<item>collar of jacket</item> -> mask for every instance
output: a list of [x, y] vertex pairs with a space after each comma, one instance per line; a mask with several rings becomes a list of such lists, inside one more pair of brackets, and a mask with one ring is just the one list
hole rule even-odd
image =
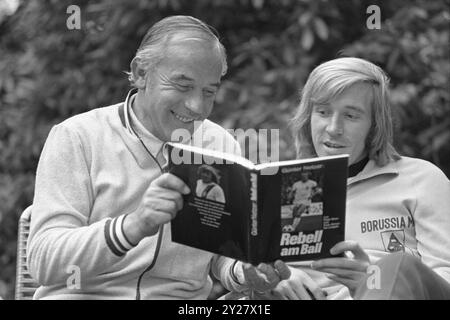
[[118, 110], [118, 114], [122, 125], [125, 130], [125, 134], [131, 139], [125, 139], [124, 141], [127, 147], [141, 168], [148, 168], [154, 166], [156, 159], [156, 154], [148, 154], [149, 151], [154, 151], [151, 147], [148, 152], [143, 145], [143, 143], [136, 134], [131, 125], [131, 121], [129, 111], [128, 113], [129, 104], [133, 95], [138, 92], [138, 89], [132, 88], [128, 93], [124, 102], [119, 105]]
[[[397, 161], [392, 161], [386, 165], [382, 167], [378, 166], [372, 158], [366, 165], [363, 170], [355, 176], [347, 179], [347, 186], [357, 182], [369, 179], [376, 176], [383, 175], [392, 175], [394, 176], [399, 174], [399, 171]], [[402, 160], [397, 160], [400, 161]]]
[[138, 92], [138, 88], [132, 88], [128, 93], [125, 100], [122, 104], [120, 104], [118, 111], [121, 122], [124, 128], [132, 134], [134, 134], [129, 126], [129, 116], [128, 109], [130, 101], [132, 96]]

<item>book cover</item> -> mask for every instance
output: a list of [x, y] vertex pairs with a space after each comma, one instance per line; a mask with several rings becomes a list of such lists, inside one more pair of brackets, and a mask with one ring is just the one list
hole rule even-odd
[[184, 207], [171, 222], [172, 241], [254, 264], [276, 260], [293, 261], [313, 260], [330, 256], [329, 251], [332, 246], [345, 239], [345, 213], [348, 155], [286, 161], [256, 165], [244, 158], [203, 149], [177, 144], [169, 144], [169, 156], [168, 171], [182, 179], [191, 188], [191, 194], [184, 196]]

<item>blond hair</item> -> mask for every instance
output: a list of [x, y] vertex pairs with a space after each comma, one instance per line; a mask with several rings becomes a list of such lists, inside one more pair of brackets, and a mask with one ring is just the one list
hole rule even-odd
[[302, 158], [316, 157], [317, 153], [314, 148], [311, 135], [311, 116], [314, 103], [326, 103], [339, 95], [345, 90], [358, 83], [365, 83], [372, 89], [372, 104], [371, 111], [372, 125], [366, 140], [366, 148], [369, 158], [374, 160], [379, 166], [383, 166], [392, 161], [399, 160], [400, 156], [392, 145], [393, 135], [393, 128], [390, 104], [388, 94], [389, 79], [382, 69], [371, 62], [358, 58], [339, 58], [321, 64], [312, 71], [302, 91], [300, 104], [290, 124], [294, 134], [297, 157]]

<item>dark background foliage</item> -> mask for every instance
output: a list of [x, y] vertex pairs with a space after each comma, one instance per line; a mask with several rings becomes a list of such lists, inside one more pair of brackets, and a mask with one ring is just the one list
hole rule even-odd
[[[137, 1], [115, 0], [81, 1], [42, 0], [38, 1], [22, 1], [16, 13], [0, 19], [0, 297], [13, 299], [16, 255], [17, 221], [21, 212], [32, 203], [35, 171], [42, 147], [51, 126], [75, 114], [122, 101], [129, 87], [125, 73], [142, 37], [151, 25], [165, 16], [177, 14], [192, 15], [217, 28], [228, 51], [229, 72], [225, 77], [211, 118], [227, 128], [280, 129], [280, 159], [290, 159], [295, 157], [293, 143], [286, 125], [299, 101], [299, 92], [310, 71], [321, 62], [341, 56], [356, 56], [368, 59], [385, 69], [392, 79], [392, 100], [396, 115], [396, 146], [402, 154], [430, 160], [450, 176], [449, 33], [449, 1], [401, 0], [394, 1], [358, 0], [207, 0], [189, 1], [179, 0]], [[367, 7], [374, 4], [381, 8], [381, 30], [371, 30], [366, 27]], [[81, 30], [67, 30], [67, 6], [77, 4], [81, 10]]]

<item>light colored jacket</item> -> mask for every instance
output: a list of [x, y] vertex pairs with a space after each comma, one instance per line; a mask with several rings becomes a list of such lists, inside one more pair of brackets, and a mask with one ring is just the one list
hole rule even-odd
[[[159, 254], [151, 270], [143, 273], [153, 260], [158, 235], [145, 238], [130, 250], [120, 246], [120, 223], [125, 215], [136, 210], [145, 191], [151, 182], [161, 174], [159, 167], [143, 147], [137, 137], [127, 130], [120, 112], [124, 103], [90, 111], [73, 117], [53, 127], [44, 146], [38, 166], [32, 213], [31, 228], [28, 245], [28, 263], [31, 274], [42, 286], [36, 291], [35, 298], [68, 299], [132, 299], [136, 297], [138, 279], [142, 275], [140, 286], [141, 299], [206, 299], [213, 284], [208, 275], [211, 269], [228, 289], [243, 290], [240, 286], [230, 278], [230, 267], [233, 260], [171, 242], [170, 222], [165, 225]], [[205, 120], [196, 133], [202, 132], [205, 137], [213, 137], [221, 140], [201, 147], [216, 149], [227, 144], [235, 147], [234, 153], [240, 153], [239, 145], [224, 129], [210, 121]], [[162, 142], [152, 135], [139, 123], [135, 122], [146, 146], [163, 163]]]

